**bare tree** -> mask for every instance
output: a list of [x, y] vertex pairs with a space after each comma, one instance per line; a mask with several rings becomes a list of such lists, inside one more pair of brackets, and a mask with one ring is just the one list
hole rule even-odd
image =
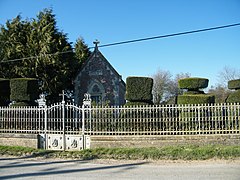
[[188, 73], [182, 73], [178, 74], [173, 78], [172, 74], [168, 71], [163, 70], [159, 69], [152, 77], [154, 81], [153, 88], [153, 100], [154, 104], [160, 104], [167, 103], [171, 98], [176, 96], [179, 94], [178, 81], [179, 79], [183, 78], [190, 77], [190, 74]]
[[159, 104], [166, 99], [167, 93], [168, 93], [169, 85], [171, 82], [171, 78], [172, 76], [170, 72], [168, 71], [161, 70], [159, 69], [152, 77], [154, 81], [153, 86], [153, 100], [154, 104]]
[[219, 85], [217, 86], [221, 86], [227, 88], [228, 81], [235, 79], [239, 79], [240, 77], [240, 69], [233, 68], [226, 66], [223, 68], [224, 69], [220, 71], [218, 75], [218, 79]]
[[213, 94], [215, 97], [215, 103], [225, 103], [227, 98], [231, 92], [231, 91], [227, 89], [227, 88], [220, 85], [218, 85], [215, 87], [212, 86], [208, 91], [208, 93]]

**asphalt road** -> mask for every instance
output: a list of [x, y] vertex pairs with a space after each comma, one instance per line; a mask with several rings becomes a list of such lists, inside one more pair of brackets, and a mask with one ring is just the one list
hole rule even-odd
[[94, 179], [102, 179], [106, 180], [111, 179], [115, 180], [120, 179], [136, 179], [141, 180], [152, 179], [150, 180], [159, 179], [163, 180], [168, 179], [173, 180], [178, 179], [191, 180], [198, 179], [205, 180], [209, 179], [224, 180], [240, 180], [240, 160], [234, 161], [200, 161], [194, 162], [178, 161], [172, 162], [160, 161], [156, 162], [136, 161], [115, 161], [103, 160], [93, 161], [71, 160], [43, 159], [0, 157], [0, 179], [52, 179], [60, 180], [65, 179], [85, 179], [89, 180]]

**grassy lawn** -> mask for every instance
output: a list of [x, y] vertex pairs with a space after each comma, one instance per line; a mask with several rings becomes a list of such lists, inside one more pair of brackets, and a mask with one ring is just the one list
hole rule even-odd
[[45, 150], [22, 147], [14, 146], [0, 146], [0, 155], [23, 156], [39, 157], [52, 158], [62, 158], [85, 159], [83, 160], [90, 159], [118, 159], [125, 160], [123, 159], [130, 160], [197, 160], [220, 159], [233, 159], [240, 158], [240, 146], [231, 146], [213, 145], [208, 146], [171, 146], [159, 148], [102, 148], [90, 149], [79, 151], [70, 151], [72, 152], [64, 151], [66, 152], [58, 151], [49, 151]]

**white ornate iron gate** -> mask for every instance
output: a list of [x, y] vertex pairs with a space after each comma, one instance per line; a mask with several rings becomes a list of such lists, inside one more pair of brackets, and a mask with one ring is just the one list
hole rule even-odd
[[90, 148], [90, 136], [86, 135], [85, 132], [86, 129], [90, 129], [91, 125], [91, 99], [89, 94], [85, 94], [85, 96], [82, 107], [71, 104], [65, 104], [64, 98], [61, 103], [53, 105], [49, 107], [45, 107], [44, 114], [45, 112], [44, 119], [44, 132], [41, 136], [40, 146], [45, 149], [52, 150], [80, 150]]

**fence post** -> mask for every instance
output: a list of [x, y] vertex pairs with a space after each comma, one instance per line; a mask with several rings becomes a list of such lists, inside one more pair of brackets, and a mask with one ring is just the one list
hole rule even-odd
[[199, 134], [201, 134], [201, 113], [200, 115], [201, 111], [201, 105], [199, 104], [197, 105], [198, 111], [198, 119], [199, 127], [198, 131], [199, 129]]

